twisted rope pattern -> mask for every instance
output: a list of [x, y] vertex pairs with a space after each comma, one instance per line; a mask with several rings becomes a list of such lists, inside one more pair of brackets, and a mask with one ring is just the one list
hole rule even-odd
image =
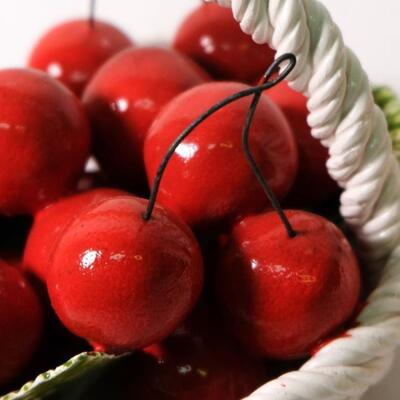
[[288, 373], [266, 384], [249, 396], [248, 400], [358, 400], [370, 386], [380, 380], [390, 366], [395, 347], [400, 343], [400, 171], [393, 152], [384, 115], [374, 103], [368, 78], [355, 55], [345, 46], [340, 32], [325, 7], [316, 0], [210, 0], [232, 9], [235, 19], [240, 23], [242, 30], [252, 36], [256, 43], [269, 43], [277, 52], [277, 56], [287, 52], [296, 54], [299, 63], [289, 77], [290, 85], [308, 96], [309, 123], [312, 128], [312, 135], [328, 148], [330, 156], [327, 165], [330, 174], [344, 190], [341, 200], [341, 213], [358, 238], [370, 274], [380, 276], [379, 286], [369, 297], [367, 305], [358, 317], [359, 326], [348, 331], [346, 336], [335, 340], [326, 345], [297, 371]]

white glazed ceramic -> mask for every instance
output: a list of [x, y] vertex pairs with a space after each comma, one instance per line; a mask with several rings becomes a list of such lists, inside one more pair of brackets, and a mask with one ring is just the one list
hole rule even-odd
[[390, 367], [395, 348], [400, 342], [400, 170], [393, 154], [384, 116], [374, 103], [368, 78], [355, 55], [344, 45], [341, 34], [325, 7], [316, 0], [210, 0], [231, 8], [243, 31], [251, 35], [256, 43], [269, 43], [277, 52], [277, 56], [290, 52], [296, 55], [298, 62], [296, 68], [289, 77], [290, 86], [308, 95], [309, 123], [312, 128], [312, 135], [329, 148], [330, 157], [327, 164], [329, 172], [344, 190], [341, 200], [341, 213], [358, 238], [364, 262], [370, 276], [378, 279], [377, 287], [368, 298], [368, 303], [358, 317], [358, 326], [348, 331], [346, 336], [335, 340], [326, 345], [297, 371], [288, 373], [266, 384], [247, 398], [253, 400], [358, 400], [370, 386], [379, 381]]

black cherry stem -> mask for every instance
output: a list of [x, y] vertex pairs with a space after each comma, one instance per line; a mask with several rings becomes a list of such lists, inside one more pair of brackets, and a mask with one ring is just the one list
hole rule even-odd
[[89, 13], [89, 23], [91, 28], [93, 29], [95, 26], [95, 22], [96, 18], [95, 13], [96, 15], [96, 0], [90, 0]]
[[[143, 215], [144, 220], [148, 221], [150, 219], [155, 206], [157, 196], [162, 178], [169, 161], [182, 141], [199, 125], [219, 110], [228, 105], [240, 99], [253, 95], [255, 95], [250, 108], [249, 115], [254, 113], [260, 97], [263, 91], [270, 89], [278, 84], [287, 77], [294, 68], [296, 64], [296, 57], [292, 54], [288, 53], [279, 57], [273, 62], [264, 75], [262, 83], [257, 86], [249, 88], [234, 94], [215, 104], [197, 118], [183, 131], [179, 135], [171, 145], [161, 162], [156, 174], [152, 187], [146, 211]], [[254, 162], [256, 169], [252, 168], [254, 164], [250, 163], [251, 167], [258, 178], [260, 177], [265, 184], [265, 180], [259, 172], [257, 165]], [[276, 71], [279, 71], [280, 67], [285, 63], [287, 64], [283, 70], [274, 79], [270, 80]], [[253, 118], [248, 116], [246, 120], [248, 125], [248, 131]], [[277, 201], [278, 208], [282, 209]], [[250, 156], [252, 160], [251, 153], [247, 152]], [[292, 235], [295, 232], [291, 229]], [[287, 222], [287, 218], [284, 216]]]
[[[262, 91], [258, 90], [255, 94], [251, 103], [248, 114], [247, 114], [242, 134], [242, 144], [244, 153], [253, 172], [269, 200], [272, 206], [279, 216], [286, 229], [287, 233], [290, 238], [294, 238], [296, 234], [287, 217], [278, 199], [272, 190], [264, 177], [262, 172], [254, 158], [251, 152], [249, 142], [250, 131], [256, 110], [262, 95]], [[263, 78], [263, 82], [267, 82], [273, 76], [274, 70], [270, 67]], [[296, 59], [293, 60], [294, 64], [296, 63]]]

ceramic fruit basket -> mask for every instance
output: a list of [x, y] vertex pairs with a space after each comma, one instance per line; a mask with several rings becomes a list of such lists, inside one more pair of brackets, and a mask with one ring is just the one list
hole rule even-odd
[[[25, 268], [47, 286], [53, 308], [64, 325], [74, 334], [88, 341], [96, 351], [84, 351], [1, 398], [6, 400], [98, 398], [110, 381], [124, 375], [125, 382], [139, 381], [140, 390], [119, 393], [118, 383], [107, 398], [233, 400], [241, 393], [253, 400], [357, 400], [387, 372], [400, 339], [400, 169], [393, 147], [398, 141], [400, 107], [391, 90], [380, 88], [373, 93], [367, 76], [353, 52], [344, 45], [341, 33], [324, 6], [316, 0], [217, 0], [221, 7], [231, 8], [239, 27], [258, 44], [267, 44], [276, 51], [275, 60], [256, 87], [235, 83], [212, 83], [199, 67], [172, 60], [165, 50], [126, 50], [114, 56], [92, 76], [94, 67], [83, 56], [85, 49], [68, 58], [68, 64], [83, 63], [92, 71], [63, 75], [65, 64], [44, 64], [45, 52], [54, 50], [53, 42], [33, 55], [29, 65], [47, 71], [53, 78], [31, 72], [0, 72], [0, 103], [5, 82], [23, 82], [25, 92], [41, 86], [31, 97], [42, 100], [35, 116], [52, 107], [50, 99], [69, 112], [55, 117], [58, 129], [67, 131], [71, 141], [59, 158], [46, 163], [57, 167], [60, 157], [73, 171], [56, 170], [57, 184], [50, 173], [27, 180], [24, 174], [14, 176], [30, 194], [49, 178], [53, 180], [49, 190], [31, 196], [28, 209], [15, 186], [0, 186], [11, 198], [0, 199], [0, 212], [9, 215], [36, 214], [23, 259]], [[218, 303], [226, 321], [226, 331], [240, 338], [232, 350], [248, 346], [249, 355], [288, 361], [307, 358], [306, 362], [278, 368], [285, 373], [255, 379], [254, 364], [225, 349], [226, 341], [209, 337], [217, 322], [203, 328], [187, 348], [180, 342], [193, 325], [180, 325], [197, 304], [203, 283], [200, 248], [187, 224], [200, 236], [220, 218], [247, 214], [223, 195], [254, 200], [259, 194], [250, 184], [242, 188], [249, 175], [242, 173], [247, 164], [215, 164], [213, 159], [194, 167], [198, 180], [186, 168], [199, 154], [204, 142], [186, 140], [196, 128], [199, 137], [213, 130], [243, 133], [239, 140], [222, 136], [207, 144], [207, 152], [244, 150], [247, 161], [276, 212], [247, 215], [236, 224], [231, 234], [223, 230], [218, 244], [224, 249], [216, 273]], [[274, 134], [267, 138], [277, 152], [275, 178], [293, 182], [298, 158], [288, 124], [262, 93], [279, 86], [285, 77], [290, 87], [307, 96], [308, 122], [313, 137], [329, 150], [326, 166], [330, 176], [342, 190], [338, 220], [343, 220], [362, 266], [365, 296], [361, 295], [359, 265], [343, 233], [324, 218], [300, 211], [283, 211], [279, 202], [286, 193], [269, 175], [249, 140], [250, 133], [268, 149], [261, 126], [268, 125]], [[114, 188], [90, 191], [53, 202], [49, 197], [60, 198], [59, 186], [76, 174], [89, 154], [89, 130], [77, 99], [52, 79], [59, 79], [83, 99], [94, 133], [94, 152], [102, 167], [128, 181], [143, 172], [139, 160], [142, 156], [151, 186], [149, 201]], [[18, 326], [17, 313], [30, 315], [26, 338], [33, 336], [42, 317], [32, 293], [24, 293], [28, 284], [12, 268], [0, 265], [0, 278], [17, 281], [22, 310], [12, 315], [0, 304], [0, 313]], [[158, 99], [140, 97], [135, 104], [141, 113], [125, 118], [130, 112], [129, 84], [173, 99], [157, 116], [152, 114]], [[131, 142], [122, 136], [108, 137], [109, 132], [127, 132], [137, 115], [154, 120], [145, 139], [139, 135]], [[20, 353], [11, 344], [4, 351], [11, 356], [0, 364], [0, 382], [22, 354], [31, 350], [38, 338], [24, 340]], [[154, 71], [163, 81], [132, 78], [132, 51], [144, 72]], [[129, 363], [130, 352], [142, 349], [153, 361], [143, 361], [135, 370]], [[130, 45], [129, 39], [113, 31], [110, 35], [117, 51]], [[91, 35], [105, 27], [92, 16], [89, 22]], [[204, 53], [212, 53], [214, 45], [209, 37], [203, 38]], [[301, 187], [303, 193], [319, 191], [312, 180]], [[59, 151], [56, 145], [46, 141], [42, 153]], [[94, 382], [100, 388], [95, 395], [84, 391]], [[13, 118], [20, 118], [19, 103], [10, 108]], [[117, 115], [119, 125], [113, 125], [106, 116], [111, 112]], [[149, 67], [145, 57], [158, 58], [157, 65]], [[231, 389], [249, 383], [250, 392]], [[222, 198], [214, 209], [208, 197]], [[71, 126], [80, 131], [80, 141], [76, 141]], [[208, 319], [210, 313], [202, 308], [200, 319]], [[201, 335], [209, 347], [197, 347]], [[26, 130], [21, 122], [15, 128], [22, 135]], [[196, 191], [206, 181], [207, 194]], [[82, 24], [76, 24], [71, 32], [80, 32]], [[186, 87], [178, 80], [187, 73]], [[0, 128], [10, 130], [12, 125], [3, 122]], [[161, 392], [147, 392], [155, 384]], [[104, 107], [101, 100], [114, 96]], [[1, 105], [9, 113], [7, 101]], [[250, 376], [236, 372], [241, 368]], [[127, 75], [130, 81], [117, 80]], [[153, 376], [144, 375], [149, 368]]]

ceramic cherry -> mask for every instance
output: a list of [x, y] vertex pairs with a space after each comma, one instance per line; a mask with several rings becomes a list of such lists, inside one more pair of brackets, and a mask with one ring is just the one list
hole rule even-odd
[[115, 353], [141, 348], [164, 339], [181, 323], [198, 299], [202, 286], [203, 272], [201, 255], [198, 244], [190, 230], [184, 223], [160, 207], [155, 208], [150, 219], [146, 222], [143, 217], [148, 201], [132, 196], [121, 196], [107, 199], [87, 208], [69, 225], [60, 238], [53, 255], [47, 278], [47, 283], [51, 302], [58, 316], [69, 330], [95, 344], [95, 348]]
[[215, 78], [225, 80], [236, 80], [252, 84], [259, 80], [268, 66], [273, 62], [275, 52], [268, 46], [256, 44], [249, 35], [245, 34], [234, 19], [231, 10], [214, 4], [203, 4], [194, 10], [183, 22], [176, 34], [173, 46], [178, 50], [190, 57], [203, 67]]
[[0, 260], [0, 385], [7, 383], [10, 379], [14, 378], [27, 364], [38, 347], [42, 331], [43, 320], [41, 307], [38, 299], [35, 293], [20, 271], [16, 268], [10, 266], [4, 262]]
[[[299, 150], [299, 169], [297, 177], [292, 189], [286, 201], [289, 205], [297, 208], [313, 206], [319, 205], [333, 196], [337, 193], [339, 189], [337, 184], [329, 175], [326, 167], [326, 163], [328, 159], [328, 151], [319, 141], [311, 136], [310, 128], [307, 122], [307, 118], [309, 113], [307, 107], [307, 98], [300, 93], [290, 88], [286, 82], [283, 82], [279, 85], [274, 87], [266, 92], [266, 95], [279, 106], [286, 116], [291, 126], [297, 142]], [[313, 190], [306, 190], [312, 186]]]
[[[126, 398], [139, 398], [143, 400], [188, 400], [238, 400], [244, 398], [267, 380], [267, 374], [262, 363], [254, 361], [236, 349], [229, 336], [225, 334], [222, 327], [207, 313], [201, 316], [203, 320], [197, 321], [189, 320], [162, 343], [146, 348], [145, 352], [149, 356], [138, 359], [130, 370], [130, 390], [125, 393]], [[199, 319], [198, 314], [194, 318]]]
[[246, 348], [255, 355], [277, 359], [296, 359], [310, 355], [313, 348], [322, 340], [333, 334], [347, 322], [354, 312], [360, 293], [360, 274], [358, 264], [349, 243], [337, 227], [322, 217], [303, 211], [286, 211], [285, 214], [296, 234], [295, 238], [290, 238], [277, 213], [271, 212], [245, 218], [234, 227], [229, 242], [223, 251], [216, 274], [216, 292], [222, 311], [237, 336]]
[[[191, 133], [177, 148], [164, 173], [158, 196], [159, 203], [179, 215], [194, 228], [215, 225], [239, 215], [256, 211], [268, 207], [269, 203], [248, 165], [242, 149], [241, 135], [244, 122], [251, 99], [245, 98], [228, 105], [206, 120]], [[163, 109], [151, 128], [145, 143], [145, 163], [149, 181], [153, 183], [158, 167], [168, 148], [178, 135], [182, 131], [196, 118], [214, 104], [228, 96], [247, 88], [245, 84], [229, 82], [213, 82], [198, 86], [184, 93], [173, 100]], [[251, 146], [265, 176], [279, 198], [283, 198], [289, 190], [297, 172], [297, 150], [293, 135], [284, 115], [266, 96], [262, 96], [256, 115], [252, 131]]]
[[90, 135], [89, 127], [82, 107], [74, 95], [61, 84], [42, 72], [21, 69], [0, 70], [0, 214], [6, 215], [31, 214], [70, 191], [74, 187], [83, 170], [85, 162], [89, 155]]
[[83, 100], [89, 114], [94, 132], [94, 151], [103, 169], [115, 180], [123, 185], [136, 190], [141, 189], [146, 185], [145, 174], [143, 164], [143, 142], [147, 134], [148, 129], [162, 107], [179, 93], [208, 80], [207, 74], [188, 58], [172, 50], [159, 48], [137, 48], [124, 51], [113, 58], [102, 67], [88, 86], [83, 96]]
[[45, 71], [54, 78], [59, 80], [74, 92], [79, 97], [83, 90], [96, 71], [104, 62], [117, 53], [133, 44], [131, 40], [118, 28], [108, 23], [97, 20], [84, 19], [70, 21], [56, 26], [46, 33], [35, 46], [28, 62], [29, 66]]
[[101, 189], [96, 189], [66, 197], [58, 201], [39, 211], [35, 216], [33, 225], [30, 231], [24, 252], [23, 261], [23, 268], [28, 271], [43, 282], [46, 282], [46, 278], [52, 254], [59, 240], [63, 233], [70, 223], [82, 213], [87, 208], [92, 206], [105, 199], [126, 194], [125, 192], [114, 189], [103, 188]]

